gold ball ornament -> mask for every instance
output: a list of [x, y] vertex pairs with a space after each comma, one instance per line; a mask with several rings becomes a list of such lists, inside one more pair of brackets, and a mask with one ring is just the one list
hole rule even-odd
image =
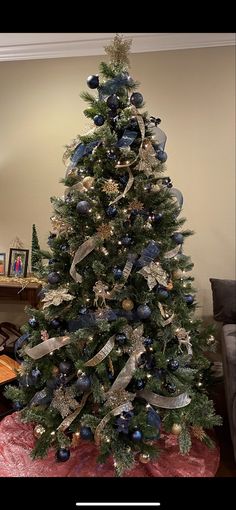
[[141, 453], [139, 456], [139, 461], [144, 464], [148, 464], [146, 463], [150, 462], [150, 456], [149, 454]]
[[84, 178], [82, 182], [83, 185], [87, 190], [90, 189], [94, 182], [94, 177], [88, 176]]
[[56, 374], [57, 376], [59, 372], [59, 368], [55, 366], [52, 368], [52, 375], [56, 376]]
[[172, 434], [177, 435], [179, 435], [180, 434], [182, 430], [182, 426], [179, 424], [175, 423], [175, 425], [174, 423], [171, 430]]
[[134, 307], [134, 304], [132, 300], [128, 298], [127, 298], [122, 301], [122, 308], [127, 311], [131, 311]]
[[35, 426], [33, 433], [34, 437], [37, 439], [41, 438], [41, 437], [45, 432], [45, 428], [41, 425], [39, 424]]

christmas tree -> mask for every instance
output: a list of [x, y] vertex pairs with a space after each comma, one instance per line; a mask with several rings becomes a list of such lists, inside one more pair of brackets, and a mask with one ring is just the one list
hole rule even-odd
[[40, 247], [36, 228], [35, 224], [33, 224], [32, 229], [32, 239], [31, 258], [31, 266], [32, 272], [37, 272], [41, 270], [42, 270], [42, 255], [40, 251]]
[[160, 119], [149, 115], [143, 109], [144, 102], [143, 95], [137, 91], [138, 85], [129, 74], [128, 52], [132, 43], [117, 35], [112, 44], [105, 48], [110, 61], [100, 63], [100, 74], [88, 76], [87, 86], [95, 92], [85, 92], [81, 95], [88, 105], [83, 114], [93, 122], [93, 127], [87, 134], [77, 137], [65, 152], [66, 174], [63, 180], [65, 187], [64, 198], [52, 198], [54, 213], [48, 242], [51, 252], [47, 272], [47, 280], [41, 294], [41, 307], [37, 310], [30, 309], [31, 316], [25, 328], [21, 353], [23, 359], [18, 375], [19, 387], [8, 387], [6, 394], [15, 402], [15, 409], [21, 409], [21, 420], [34, 423], [35, 446], [32, 456], [44, 456], [51, 446], [55, 448], [57, 461], [65, 461], [81, 439], [95, 441], [101, 451], [97, 462], [104, 462], [109, 455], [113, 456], [116, 472], [119, 476], [138, 459], [142, 462], [147, 462], [158, 454], [158, 439], [162, 430], [178, 436], [180, 452], [186, 455], [190, 450], [193, 435], [211, 446], [212, 442], [206, 431], [221, 422], [206, 391], [210, 365], [204, 351], [213, 350], [215, 342], [211, 327], [205, 327], [201, 320], [194, 318], [196, 303], [193, 279], [190, 273], [193, 266], [190, 257], [183, 253], [184, 240], [193, 233], [183, 227], [185, 219], [180, 217], [183, 194], [172, 186], [171, 179], [163, 174], [167, 157], [165, 150], [166, 135], [159, 127]]

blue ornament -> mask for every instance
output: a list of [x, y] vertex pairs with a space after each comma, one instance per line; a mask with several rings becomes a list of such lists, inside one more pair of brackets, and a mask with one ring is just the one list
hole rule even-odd
[[79, 314], [83, 315], [87, 314], [88, 310], [85, 306], [83, 307], [79, 310]]
[[171, 359], [168, 363], [168, 369], [172, 371], [176, 371], [179, 367], [179, 362], [177, 360]]
[[116, 207], [112, 205], [111, 205], [105, 210], [107, 211], [105, 211], [108, 217], [113, 218], [117, 215], [118, 211]]
[[90, 75], [87, 79], [87, 84], [89, 88], [94, 89], [98, 88], [99, 84], [99, 79], [98, 75]]
[[164, 385], [164, 387], [168, 392], [169, 393], [171, 394], [176, 392], [176, 385], [174, 383], [170, 382], [166, 382]]
[[61, 281], [61, 277], [59, 273], [57, 272], [52, 272], [48, 274], [48, 283], [53, 285], [55, 284], [57, 284]]
[[115, 380], [115, 376], [112, 372], [108, 372], [108, 378], [110, 382], [113, 382]]
[[136, 117], [131, 117], [130, 122], [129, 120], [128, 128], [132, 130], [139, 130], [139, 127]]
[[81, 375], [77, 380], [75, 383], [76, 389], [81, 392], [84, 392], [88, 391], [91, 387], [91, 381], [90, 377], [89, 377], [85, 375]]
[[19, 401], [15, 401], [14, 403], [13, 401], [12, 407], [14, 411], [21, 411], [19, 410], [23, 409], [24, 405]]
[[146, 383], [145, 380], [141, 379], [137, 379], [135, 382], [135, 388], [138, 390], [142, 390], [145, 386]]
[[135, 442], [139, 442], [141, 441], [143, 437], [143, 433], [139, 430], [136, 430], [132, 432], [131, 435], [131, 439]]
[[129, 235], [130, 234], [126, 234], [125, 237], [124, 236], [121, 240], [122, 245], [126, 247], [131, 245], [133, 240], [132, 239]]
[[62, 323], [61, 319], [57, 318], [53, 319], [50, 322], [50, 327], [52, 327], [54, 329], [59, 329], [61, 327]]
[[126, 186], [126, 185], [128, 181], [128, 175], [124, 174], [126, 175], [123, 175], [119, 176], [119, 178], [118, 179], [120, 183], [124, 186]]
[[60, 244], [60, 249], [62, 252], [66, 252], [68, 250], [69, 246], [68, 244], [62, 244], [61, 246]]
[[121, 344], [121, 346], [125, 344], [127, 340], [127, 338], [125, 334], [126, 333], [119, 333], [115, 336], [115, 340], [120, 346]]
[[165, 186], [169, 188], [172, 188], [173, 185], [171, 181], [170, 177], [165, 177], [167, 178], [162, 178], [162, 184], [163, 188]]
[[112, 94], [112, 95], [108, 97], [106, 102], [108, 107], [111, 109], [116, 110], [119, 106], [119, 100], [116, 94]]
[[59, 369], [60, 373], [67, 375], [69, 374], [72, 368], [72, 363], [69, 361], [64, 361], [59, 364]]
[[183, 234], [182, 234], [178, 232], [177, 232], [172, 235], [172, 239], [174, 240], [177, 245], [180, 244], [182, 244], [184, 240], [184, 238]]
[[158, 296], [163, 299], [167, 299], [169, 296], [169, 292], [163, 287], [158, 285], [156, 289]]
[[33, 317], [28, 320], [28, 324], [29, 324], [31, 328], [35, 329], [37, 328], [39, 324], [38, 320], [34, 317]]
[[131, 95], [130, 99], [130, 103], [134, 105], [136, 107], [141, 107], [143, 103], [143, 98], [142, 94], [138, 92], [135, 92]]
[[80, 437], [83, 439], [88, 440], [92, 439], [93, 435], [91, 428], [87, 426], [81, 426], [80, 431]]
[[32, 370], [31, 373], [32, 381], [33, 379], [35, 383], [37, 382], [41, 375], [41, 373], [39, 369], [37, 368], [36, 368]]
[[149, 337], [148, 337], [144, 339], [143, 343], [145, 347], [148, 347], [153, 344], [153, 339]]
[[70, 450], [66, 448], [61, 448], [57, 450], [56, 455], [56, 459], [60, 462], [64, 462], [68, 460], [69, 460], [70, 456]]
[[160, 213], [156, 213], [151, 216], [152, 221], [154, 221], [156, 223], [160, 223], [160, 222], [163, 217], [163, 213], [159, 212]]
[[139, 319], [146, 319], [150, 317], [151, 315], [151, 310], [148, 305], [144, 304], [145, 305], [139, 305], [136, 311], [137, 315]]
[[79, 202], [78, 202], [76, 207], [76, 211], [77, 213], [82, 215], [86, 215], [88, 214], [90, 209], [90, 203], [84, 200]]
[[118, 280], [123, 276], [123, 271], [119, 268], [116, 266], [112, 269], [113, 274], [115, 279]]
[[105, 120], [105, 119], [102, 115], [98, 114], [96, 115], [95, 115], [94, 119], [93, 119], [96, 126], [102, 126], [104, 124]]
[[56, 263], [57, 261], [58, 263], [57, 259], [53, 258], [52, 258], [48, 260], [48, 265], [52, 265]]
[[186, 294], [185, 296], [184, 294], [184, 299], [185, 301], [188, 305], [192, 305], [194, 301], [194, 297], [190, 294]]
[[152, 408], [152, 407], [148, 409], [147, 416], [147, 422], [150, 426], [154, 427], [159, 430], [161, 426], [161, 419], [158, 413]]
[[168, 157], [166, 152], [161, 150], [158, 151], [156, 156], [159, 161], [163, 163], [166, 162], [167, 158]]

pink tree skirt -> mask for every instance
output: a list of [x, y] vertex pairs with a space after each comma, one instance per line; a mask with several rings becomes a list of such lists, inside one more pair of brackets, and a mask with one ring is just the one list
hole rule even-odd
[[[70, 459], [64, 463], [57, 462], [55, 458], [55, 450], [51, 449], [46, 458], [38, 460], [31, 460], [30, 453], [34, 444], [33, 426], [21, 423], [18, 412], [3, 419], [0, 425], [0, 477], [114, 477], [114, 471], [112, 458], [104, 465], [96, 464], [98, 451], [94, 443], [81, 440], [79, 446], [71, 451]], [[210, 449], [199, 441], [193, 438], [193, 446], [189, 455], [183, 456], [179, 454], [177, 439], [173, 434], [162, 434], [158, 443], [161, 450], [158, 460], [146, 464], [136, 463], [134, 468], [123, 475], [127, 477], [214, 477], [218, 468], [220, 456], [218, 447]]]

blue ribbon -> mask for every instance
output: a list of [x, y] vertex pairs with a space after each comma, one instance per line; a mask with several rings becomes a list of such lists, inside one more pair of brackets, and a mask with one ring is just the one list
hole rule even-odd
[[128, 130], [126, 128], [122, 136], [116, 145], [117, 147], [122, 148], [130, 146], [136, 138], [137, 136], [137, 132]]

